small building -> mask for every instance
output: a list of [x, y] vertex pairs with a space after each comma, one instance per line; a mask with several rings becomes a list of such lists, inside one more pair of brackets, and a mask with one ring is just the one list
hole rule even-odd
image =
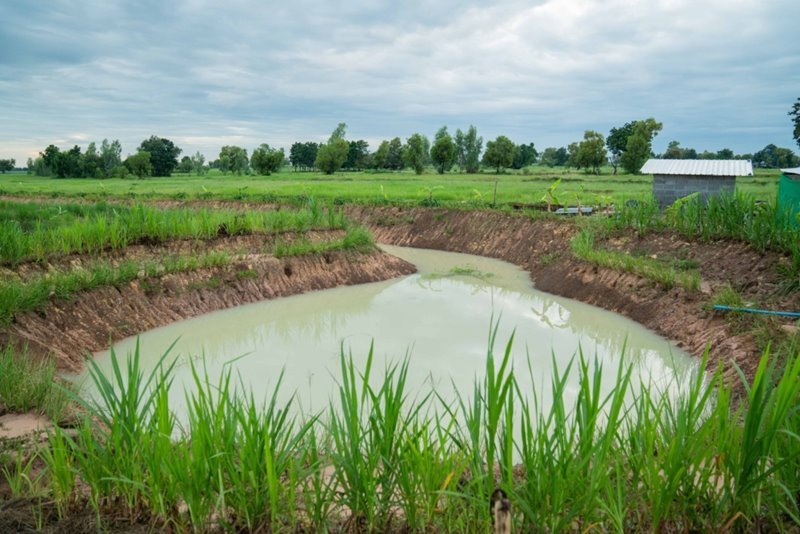
[[800, 226], [800, 167], [788, 169], [782, 169], [782, 173], [779, 184], [777, 203], [777, 214], [779, 222], [784, 221], [795, 227]]
[[699, 192], [705, 202], [711, 196], [725, 192], [734, 193], [737, 176], [753, 176], [752, 163], [748, 160], [691, 160], [669, 159], [649, 159], [640, 172], [653, 175], [653, 193], [656, 200], [662, 207], [669, 206], [678, 199]]

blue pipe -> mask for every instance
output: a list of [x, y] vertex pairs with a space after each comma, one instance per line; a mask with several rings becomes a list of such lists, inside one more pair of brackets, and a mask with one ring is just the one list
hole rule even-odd
[[733, 307], [724, 305], [714, 305], [713, 309], [717, 310], [741, 312], [750, 313], [791, 317], [800, 318], [800, 312], [794, 312], [778, 311], [759, 309], [737, 307]]

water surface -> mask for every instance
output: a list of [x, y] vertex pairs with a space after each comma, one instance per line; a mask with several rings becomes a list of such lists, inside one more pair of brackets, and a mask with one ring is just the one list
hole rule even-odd
[[[408, 357], [410, 382], [420, 395], [433, 387], [446, 398], [452, 398], [457, 390], [468, 395], [476, 377], [483, 378], [489, 334], [493, 321], [498, 325], [496, 353], [501, 355], [510, 336], [515, 335], [512, 353], [516, 376], [524, 391], [535, 392], [542, 403], [549, 404], [549, 386], [554, 368], [565, 369], [578, 351], [605, 366], [603, 389], [611, 391], [621, 356], [637, 365], [633, 391], [643, 380], [671, 390], [695, 365], [693, 360], [666, 340], [625, 317], [569, 299], [557, 297], [534, 289], [526, 272], [510, 264], [482, 257], [428, 250], [384, 246], [385, 250], [416, 265], [419, 273], [389, 281], [325, 290], [222, 310], [145, 332], [139, 338], [145, 368], [152, 368], [166, 349], [177, 340], [171, 354], [180, 358], [171, 400], [179, 413], [186, 407], [182, 388], [191, 382], [189, 361], [203, 362], [213, 382], [229, 364], [258, 398], [268, 397], [283, 371], [283, 399], [295, 392], [304, 410], [311, 411], [326, 407], [339, 376], [340, 351], [351, 353], [355, 361], [362, 366], [373, 341], [376, 364], [373, 374], [380, 374], [386, 362], [396, 362]], [[129, 338], [114, 345], [117, 354], [126, 354], [134, 348], [137, 338]], [[96, 354], [97, 364], [110, 373], [109, 352]], [[577, 383], [573, 379], [566, 394], [573, 397]]]

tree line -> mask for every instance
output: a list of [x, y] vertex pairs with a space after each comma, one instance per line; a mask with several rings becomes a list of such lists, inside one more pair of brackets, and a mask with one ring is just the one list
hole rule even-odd
[[[610, 164], [615, 175], [620, 167], [630, 174], [638, 174], [648, 158], [655, 157], [670, 159], [747, 159], [756, 167], [775, 168], [800, 166], [800, 158], [790, 149], [771, 144], [752, 154], [736, 154], [728, 148], [713, 152], [682, 147], [679, 141], [672, 140], [663, 154], [652, 152], [652, 141], [664, 126], [653, 118], [632, 121], [611, 129], [606, 137], [594, 130], [586, 130], [582, 140], [571, 143], [566, 147], [547, 147], [540, 154], [532, 143], [517, 145], [504, 135], [485, 142], [472, 124], [465, 130], [458, 129], [452, 136], [445, 125], [435, 133], [432, 143], [424, 134], [414, 133], [403, 142], [399, 137], [382, 141], [373, 153], [366, 140], [346, 140], [346, 124], [340, 122], [324, 144], [311, 141], [292, 143], [288, 157], [283, 150], [263, 143], [248, 156], [246, 148], [230, 145], [223, 146], [217, 158], [207, 163], [201, 152], [178, 159], [183, 150], [168, 139], [154, 136], [141, 142], [136, 152], [123, 160], [120, 142], [104, 139], [99, 147], [92, 141], [83, 153], [78, 145], [65, 151], [51, 144], [34, 159], [28, 158], [27, 169], [30, 174], [61, 178], [84, 177], [90, 178], [168, 176], [173, 172], [204, 174], [208, 168], [218, 169], [224, 173], [270, 175], [288, 164], [296, 171], [319, 171], [332, 174], [340, 170], [357, 171], [397, 171], [410, 168], [420, 175], [431, 165], [440, 175], [456, 167], [463, 173], [476, 173], [485, 167], [501, 174], [506, 168], [521, 169], [536, 163], [551, 167], [570, 167], [598, 175], [603, 165]], [[800, 147], [800, 97], [788, 113], [794, 124], [793, 136]], [[0, 172], [14, 171], [15, 159], [0, 159]]]

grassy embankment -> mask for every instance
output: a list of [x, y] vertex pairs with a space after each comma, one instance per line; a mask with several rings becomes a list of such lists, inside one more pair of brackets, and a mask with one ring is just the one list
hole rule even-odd
[[[92, 258], [107, 251], [119, 251], [133, 244], [142, 243], [157, 245], [176, 239], [206, 240], [222, 236], [261, 234], [272, 237], [262, 252], [279, 256], [309, 254], [337, 250], [370, 248], [373, 240], [364, 229], [348, 223], [339, 209], [320, 207], [316, 202], [301, 210], [254, 210], [244, 211], [197, 209], [161, 209], [144, 206], [73, 205], [0, 202], [0, 264], [12, 268], [21, 262], [56, 262], [56, 266], [30, 277], [9, 276], [0, 281], [0, 324], [9, 323], [17, 313], [41, 308], [50, 298], [70, 298], [76, 293], [102, 286], [117, 285], [139, 278], [161, 277], [166, 274], [227, 265], [238, 259], [238, 251], [230, 250], [167, 254], [158, 251], [155, 257], [121, 260]], [[345, 235], [315, 242], [308, 241], [304, 233], [316, 230], [342, 230]], [[78, 266], [58, 264], [58, 259], [71, 254], [86, 256]]]
[[[510, 171], [506, 174], [467, 174], [457, 173], [416, 175], [410, 171], [396, 172], [345, 172], [328, 175], [312, 172], [297, 172], [285, 171], [268, 176], [246, 176], [224, 175], [214, 170], [203, 176], [175, 175], [167, 178], [90, 180], [86, 179], [58, 179], [21, 175], [0, 176], [0, 194], [69, 197], [152, 199], [156, 198], [189, 199], [242, 200], [277, 202], [296, 202], [312, 197], [319, 200], [350, 203], [484, 207], [511, 203], [542, 204], [549, 201], [553, 204], [603, 206], [629, 199], [647, 199], [652, 189], [652, 177], [621, 174], [614, 176], [607, 167], [599, 177], [568, 169], [534, 166], [522, 171]], [[737, 178], [737, 189], [765, 200], [774, 199], [777, 189], [779, 171], [758, 169], [754, 177]]]
[[[792, 529], [800, 522], [797, 497], [800, 487], [800, 359], [796, 356], [778, 373], [766, 353], [742, 403], [732, 400], [731, 386], [702, 372], [683, 380], [683, 398], [674, 402], [652, 390], [631, 391], [631, 368], [604, 369], [616, 374], [617, 388], [605, 397], [599, 390], [600, 369], [577, 355], [570, 367], [556, 372], [552, 382], [553, 406], [540, 406], [535, 395], [519, 389], [509, 362], [510, 341], [505, 353], [488, 352], [485, 377], [455, 403], [445, 404], [435, 396], [415, 397], [407, 387], [407, 363], [391, 366], [381, 375], [373, 377], [371, 354], [364, 370], [355, 369], [351, 358], [342, 355], [339, 394], [321, 413], [300, 416], [294, 403], [277, 404], [277, 393], [265, 402], [248, 395], [231, 371], [211, 384], [200, 363], [193, 364], [196, 392], [189, 394], [189, 415], [180, 423], [169, 406], [172, 364], [167, 356], [149, 376], [140, 370], [136, 353], [125, 363], [117, 361], [114, 376], [104, 376], [92, 365], [92, 375], [101, 397], [84, 405], [88, 412], [74, 435], [55, 429], [46, 448], [20, 462], [8, 457], [3, 471], [16, 497], [28, 499], [32, 518], [45, 516], [48, 504], [61, 520], [90, 506], [101, 517], [113, 517], [179, 531], [203, 531], [209, 529], [295, 531], [299, 528], [380, 531], [393, 530], [482, 531], [490, 524], [488, 498], [494, 487], [503, 487], [511, 500], [515, 526], [519, 530], [680, 531]], [[569, 374], [579, 376], [575, 402], [565, 401]]]

